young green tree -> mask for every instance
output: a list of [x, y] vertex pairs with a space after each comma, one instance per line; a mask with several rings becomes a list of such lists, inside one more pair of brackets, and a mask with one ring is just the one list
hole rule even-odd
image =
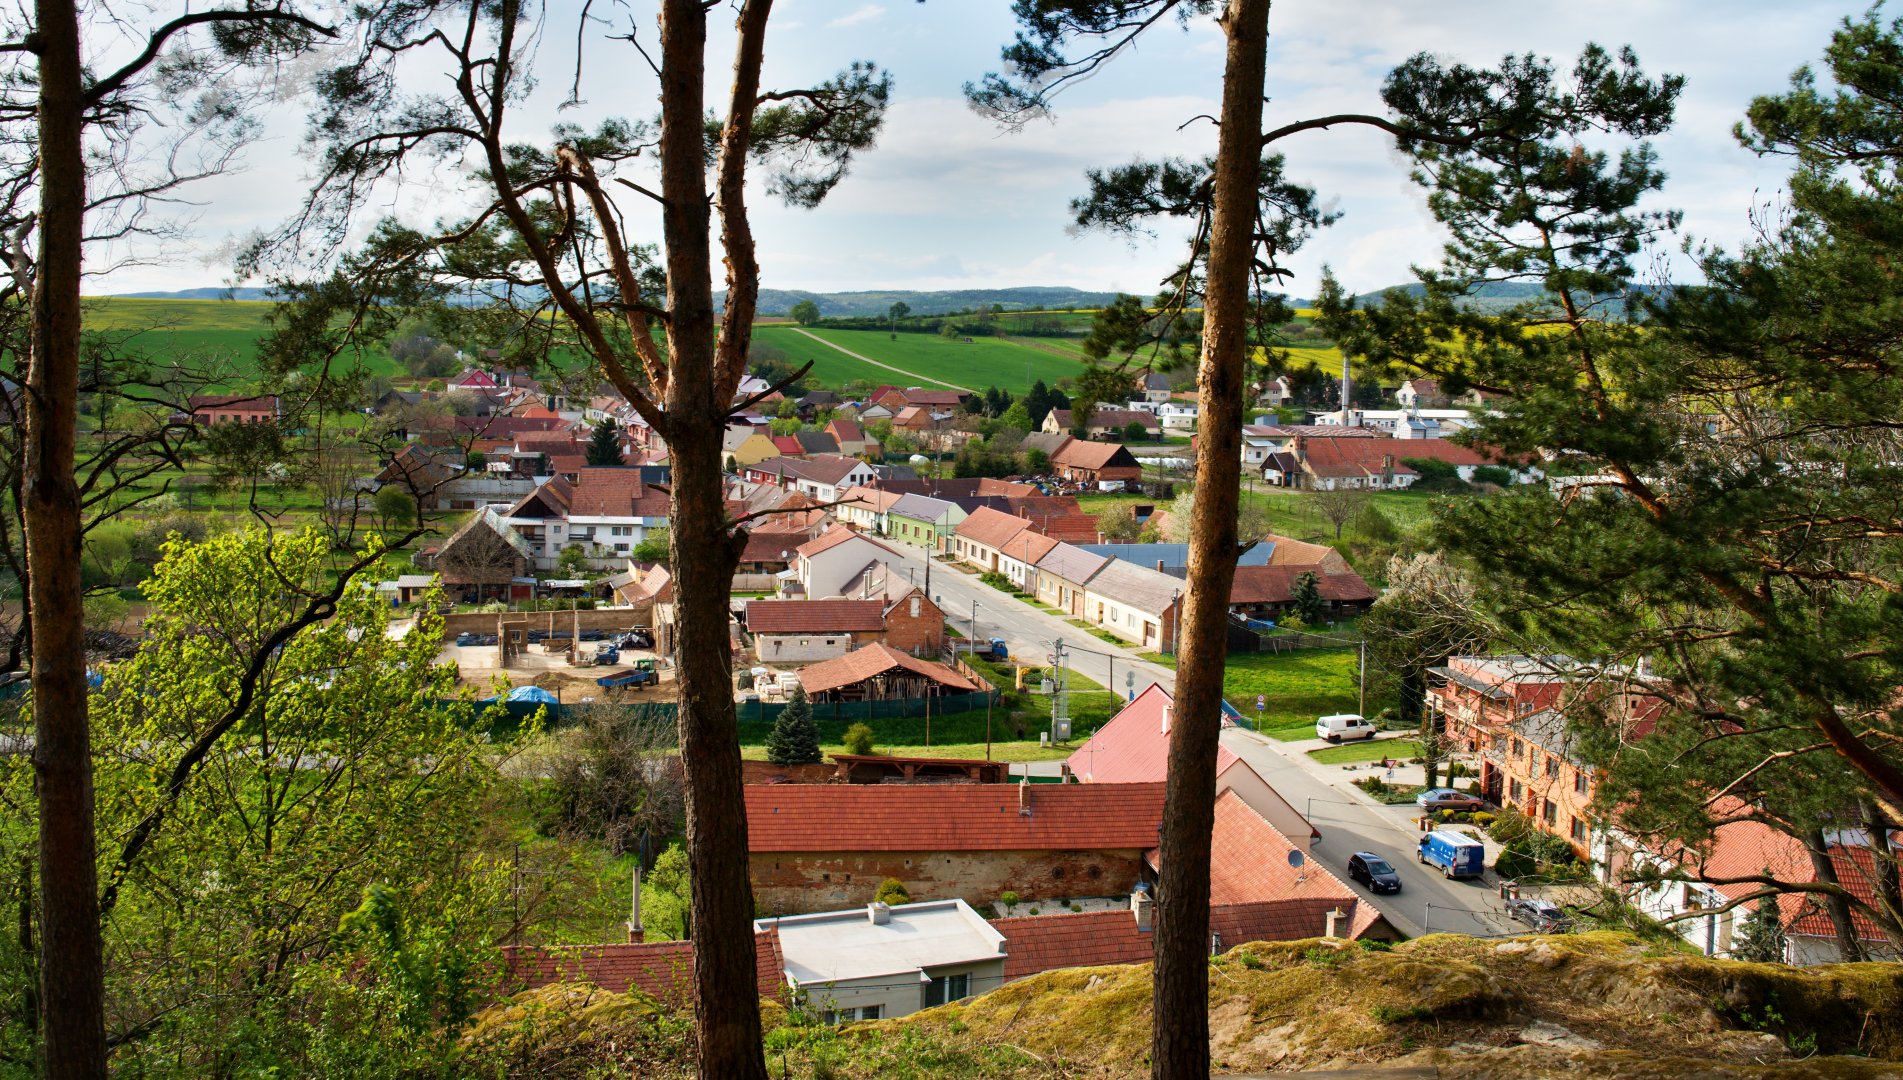
[[586, 452], [586, 463], [591, 466], [618, 466], [624, 463], [620, 446], [620, 436], [618, 426], [612, 419], [604, 419], [593, 428]]
[[897, 322], [908, 316], [911, 310], [908, 304], [902, 301], [894, 301], [888, 309], [889, 327], [895, 332]]
[[378, 490], [374, 500], [377, 513], [388, 528], [401, 529], [407, 528], [414, 524], [416, 519], [416, 504], [410, 493], [395, 485], [386, 485]]
[[791, 306], [788, 313], [791, 318], [802, 326], [808, 326], [817, 322], [820, 317], [820, 311], [818, 306], [814, 301], [807, 299], [798, 302]]
[[557, 571], [567, 578], [573, 579], [586, 578], [590, 573], [588, 550], [578, 543], [572, 543], [563, 547], [557, 557]]
[[769, 733], [766, 747], [769, 761], [780, 765], [815, 763], [822, 760], [818, 742], [818, 731], [810, 704], [802, 687], [795, 687]]

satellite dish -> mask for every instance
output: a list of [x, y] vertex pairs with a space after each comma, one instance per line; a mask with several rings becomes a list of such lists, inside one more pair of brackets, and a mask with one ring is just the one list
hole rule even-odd
[[1290, 867], [1298, 870], [1302, 868], [1305, 862], [1305, 855], [1299, 850], [1291, 849], [1287, 854], [1287, 862]]

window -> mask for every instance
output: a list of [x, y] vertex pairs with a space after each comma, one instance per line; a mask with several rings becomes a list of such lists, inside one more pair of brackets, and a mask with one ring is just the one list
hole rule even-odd
[[969, 974], [964, 974], [933, 977], [925, 989], [925, 1007], [929, 1008], [965, 998], [969, 995]]
[[1547, 825], [1557, 827], [1557, 805], [1549, 799], [1544, 801], [1542, 816]]
[[633, 532], [632, 526], [613, 526], [611, 529], [611, 535], [616, 537], [627, 536], [632, 536]]
[[1570, 835], [1573, 841], [1584, 844], [1587, 840], [1589, 829], [1585, 822], [1576, 817], [1571, 819]]
[[1546, 759], [1545, 764], [1545, 775], [1549, 778], [1556, 777], [1559, 772], [1559, 764], [1558, 759], [1549, 755]]
[[1510, 743], [1511, 747], [1510, 754], [1513, 758], [1519, 758], [1523, 752], [1523, 743], [1517, 738], [1513, 738]]
[[1588, 793], [1589, 785], [1589, 781], [1586, 773], [1582, 770], [1576, 770], [1574, 780], [1574, 789], [1576, 794], [1584, 795]]
[[1509, 788], [1511, 799], [1516, 801], [1521, 798], [1524, 790], [1522, 783], [1519, 780], [1515, 779], [1510, 781]]

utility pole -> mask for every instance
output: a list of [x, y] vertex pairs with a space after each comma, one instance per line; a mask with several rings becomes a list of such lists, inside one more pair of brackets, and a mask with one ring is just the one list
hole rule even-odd
[[969, 626], [971, 650], [975, 654], [975, 649], [978, 638], [976, 630], [976, 617], [978, 606], [975, 597], [972, 601], [972, 612]]
[[1359, 643], [1359, 702], [1358, 709], [1365, 718], [1366, 708], [1365, 692], [1366, 688], [1366, 642], [1364, 637]]

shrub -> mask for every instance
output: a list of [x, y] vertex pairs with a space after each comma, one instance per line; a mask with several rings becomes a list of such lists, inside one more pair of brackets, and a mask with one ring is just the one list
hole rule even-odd
[[1487, 483], [1502, 487], [1510, 486], [1513, 481], [1511, 472], [1507, 468], [1497, 465], [1483, 465], [1475, 468], [1473, 472], [1472, 480], [1477, 483]]
[[1446, 777], [1449, 782], [1461, 777], [1467, 775], [1467, 771], [1466, 766], [1462, 763], [1457, 761], [1449, 763], [1446, 767]]
[[999, 895], [999, 902], [1006, 907], [1007, 911], [1013, 911], [1020, 901], [1019, 895], [1014, 891], [1006, 890]]
[[1490, 829], [1498, 815], [1483, 811], [1472, 813], [1469, 819], [1471, 823], [1484, 829]]
[[1028, 909], [1028, 913], [1033, 916], [1040, 914], [1040, 910], [1037, 906], [1033, 906]]
[[988, 571], [980, 575], [979, 581], [997, 590], [1009, 593], [1015, 591], [1015, 587], [1007, 576], [997, 571]]
[[874, 731], [863, 722], [857, 722], [848, 727], [843, 736], [842, 741], [848, 753], [861, 756], [870, 755], [874, 752]]
[[911, 902], [911, 897], [905, 885], [898, 879], [889, 877], [881, 883], [875, 895], [874, 901], [891, 905], [907, 904]]

